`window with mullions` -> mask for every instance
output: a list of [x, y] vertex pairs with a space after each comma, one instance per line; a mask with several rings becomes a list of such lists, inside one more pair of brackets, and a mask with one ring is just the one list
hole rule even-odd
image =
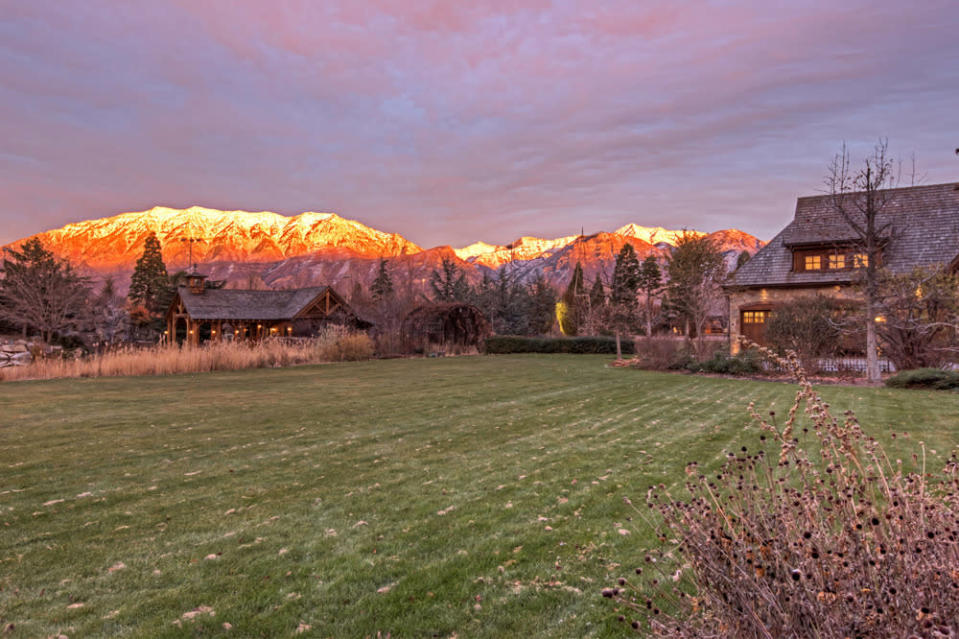
[[764, 324], [768, 317], [770, 311], [743, 311], [743, 324]]
[[842, 269], [846, 269], [846, 256], [843, 254], [830, 254], [828, 257], [828, 268], [831, 270]]
[[822, 257], [819, 255], [808, 255], [804, 257], [803, 267], [805, 271], [816, 270], [820, 270], [822, 266]]

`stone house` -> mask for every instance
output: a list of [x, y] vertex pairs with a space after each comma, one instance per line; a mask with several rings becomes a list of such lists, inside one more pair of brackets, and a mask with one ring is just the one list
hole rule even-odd
[[178, 288], [166, 315], [165, 341], [196, 344], [212, 341], [241, 339], [257, 341], [269, 337], [311, 337], [327, 325], [336, 324], [356, 329], [368, 329], [373, 325], [359, 318], [340, 295], [328, 286], [313, 287], [287, 290], [241, 290], [210, 287], [205, 281], [206, 276], [194, 273], [187, 276], [187, 284]]
[[[862, 298], [856, 284], [867, 257], [857, 250], [857, 235], [833, 205], [832, 195], [799, 197], [793, 220], [750, 260], [731, 275], [724, 287], [728, 299], [730, 344], [733, 354], [739, 351], [739, 337], [743, 336], [761, 344], [765, 342], [765, 323], [777, 305], [805, 296], [820, 294], [851, 304], [861, 303]], [[906, 273], [915, 268], [945, 264], [954, 270], [959, 268], [959, 183], [890, 189], [882, 192], [886, 202], [878, 219], [880, 227], [888, 225], [880, 257], [881, 266], [897, 273]]]

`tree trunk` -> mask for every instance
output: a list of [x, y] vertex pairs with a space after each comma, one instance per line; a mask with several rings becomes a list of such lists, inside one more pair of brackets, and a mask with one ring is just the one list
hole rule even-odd
[[877, 340], [877, 336], [875, 324], [875, 311], [872, 302], [867, 299], [866, 310], [867, 315], [866, 336], [866, 368], [867, 380], [871, 383], [879, 383], [881, 380], [881, 376], [878, 358]]
[[617, 329], [615, 333], [616, 351], [617, 361], [621, 361], [622, 357], [621, 340], [620, 331]]
[[651, 300], [647, 297], [646, 322], [646, 335], [648, 341], [652, 338], [652, 307]]

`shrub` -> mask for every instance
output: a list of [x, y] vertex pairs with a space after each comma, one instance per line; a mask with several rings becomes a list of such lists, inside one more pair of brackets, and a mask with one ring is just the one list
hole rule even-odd
[[771, 313], [766, 323], [766, 339], [781, 354], [789, 350], [795, 351], [806, 370], [814, 371], [816, 359], [836, 354], [842, 349], [842, 337], [838, 321], [840, 308], [836, 302], [822, 295], [801, 298], [779, 306]]
[[[485, 351], [489, 354], [528, 353], [558, 353], [581, 354], [616, 354], [616, 338], [599, 336], [583, 337], [553, 338], [549, 337], [530, 337], [497, 335], [488, 337], [485, 344]], [[635, 350], [633, 341], [629, 339], [623, 339], [621, 345], [624, 354], [633, 354]]]
[[886, 380], [886, 386], [897, 388], [925, 388], [939, 390], [959, 389], [959, 372], [933, 368], [923, 368], [919, 369], [902, 371]]
[[691, 363], [687, 368], [693, 372], [701, 372], [730, 375], [754, 375], [762, 372], [759, 355], [753, 350], [747, 350], [735, 356], [730, 356], [723, 351], [714, 352], [713, 357], [702, 362]]
[[[615, 601], [621, 612], [635, 616], [632, 627], [670, 638], [713, 637], [736, 639], [869, 637], [873, 639], [955, 637], [959, 634], [959, 457], [953, 453], [938, 473], [925, 468], [925, 449], [913, 456], [915, 467], [911, 472], [898, 460], [892, 464], [877, 441], [865, 434], [851, 411], [838, 418], [810, 385], [794, 353], [784, 360], [765, 348], [763, 353], [796, 376], [800, 389], [781, 426], [773, 412], [762, 418], [750, 403], [749, 410], [760, 431], [758, 451], [743, 448], [728, 453], [720, 472], [704, 473], [694, 461], [687, 466], [686, 494], [673, 496], [663, 484], [649, 489], [644, 508], [633, 508], [655, 528], [659, 546], [647, 552], [645, 564], [601, 594]], [[805, 449], [797, 435], [808, 430], [813, 434], [811, 452]]]
[[639, 340], [636, 346], [636, 358], [635, 367], [654, 370], [683, 370], [692, 363], [696, 361], [688, 340], [669, 337], [653, 337]]

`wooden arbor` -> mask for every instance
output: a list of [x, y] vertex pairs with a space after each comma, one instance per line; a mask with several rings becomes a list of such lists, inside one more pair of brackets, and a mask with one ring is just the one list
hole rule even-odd
[[424, 351], [431, 346], [470, 346], [478, 348], [482, 341], [491, 334], [490, 324], [480, 310], [474, 306], [462, 303], [437, 303], [416, 307], [404, 318], [401, 330], [406, 347], [414, 351]]

